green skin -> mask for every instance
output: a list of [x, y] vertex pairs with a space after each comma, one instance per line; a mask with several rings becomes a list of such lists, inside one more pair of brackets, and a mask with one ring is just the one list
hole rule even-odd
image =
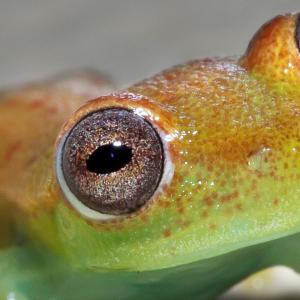
[[[96, 98], [101, 91], [88, 92], [104, 84], [93, 75], [88, 78], [80, 78], [80, 89], [75, 88], [79, 78], [62, 79], [1, 93], [0, 148], [0, 237], [0, 299], [34, 300], [46, 299], [81, 300], [120, 299], [214, 299], [240, 280], [261, 269], [280, 264], [300, 271], [300, 260], [297, 254], [300, 248], [299, 166], [300, 162], [299, 82], [298, 67], [281, 54], [279, 64], [268, 64], [268, 77], [264, 73], [266, 60], [260, 59], [260, 36], [256, 35], [248, 54], [238, 60], [229, 58], [197, 61], [175, 67], [123, 91], [99, 98], [81, 106], [88, 99]], [[143, 208], [129, 216], [112, 221], [94, 221], [83, 215], [71, 205], [58, 179], [56, 162], [61, 142], [73, 126], [86, 115], [103, 108], [117, 106], [135, 111], [143, 109], [144, 116], [163, 135], [166, 159], [171, 161], [170, 174], [164, 177], [158, 191]], [[277, 28], [284, 28], [283, 33], [263, 27], [263, 52], [275, 39], [274, 50], [282, 46], [280, 37], [289, 42], [286, 28], [294, 34], [296, 15], [275, 18], [270, 24]], [[286, 53], [299, 53], [292, 41]], [[282, 72], [278, 69], [287, 62], [291, 72]], [[271, 55], [270, 61], [278, 61]], [[279, 38], [273, 39], [272, 35], [277, 34]]]
[[251, 273], [276, 264], [286, 265], [300, 270], [300, 262], [297, 249], [300, 245], [300, 235], [296, 234], [282, 239], [245, 248], [222, 255], [177, 267], [154, 271], [143, 272], [109, 271], [85, 271], [75, 270], [58, 261], [56, 257], [46, 257], [29, 247], [20, 248], [16, 247], [2, 252], [0, 260], [1, 274], [6, 274], [1, 280], [1, 299], [6, 299], [7, 295], [13, 294], [17, 300], [34, 299], [72, 300], [93, 299], [142, 299], [182, 299], [187, 296], [191, 299], [213, 299], [232, 285]]

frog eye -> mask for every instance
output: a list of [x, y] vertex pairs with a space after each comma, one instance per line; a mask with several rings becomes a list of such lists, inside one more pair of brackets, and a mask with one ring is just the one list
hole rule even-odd
[[131, 111], [120, 108], [109, 108], [90, 113], [78, 122], [68, 133], [61, 143], [57, 161], [57, 177], [67, 200], [81, 213], [91, 218], [99, 218], [99, 212], [103, 219], [113, 216], [128, 214], [136, 211], [149, 201], [158, 187], [162, 176], [164, 165], [164, 152], [160, 136], [157, 131], [147, 120]]
[[239, 64], [250, 72], [255, 76], [262, 78], [272, 84], [279, 85], [286, 85], [298, 87], [300, 78], [299, 52], [300, 50], [300, 30], [299, 13], [294, 14], [279, 15], [262, 25], [260, 29], [255, 34], [251, 40], [245, 53], [239, 60]]

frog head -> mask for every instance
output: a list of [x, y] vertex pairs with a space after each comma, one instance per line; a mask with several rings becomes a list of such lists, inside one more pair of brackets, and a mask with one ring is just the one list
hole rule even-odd
[[[55, 127], [57, 138], [54, 146], [45, 138], [44, 154], [35, 158], [26, 174], [25, 184], [16, 201], [22, 226], [35, 247], [55, 255], [75, 270], [87, 271], [107, 278], [113, 273], [113, 283], [121, 276], [123, 282], [129, 284], [122, 276], [131, 276], [138, 272], [145, 275], [143, 282], [130, 281], [133, 288], [152, 286], [159, 285], [172, 288], [176, 295], [182, 293], [196, 296], [200, 292], [210, 290], [210, 297], [235, 281], [262, 267], [283, 263], [299, 268], [299, 264], [290, 259], [298, 244], [300, 223], [299, 189], [300, 143], [299, 101], [300, 61], [300, 27], [296, 13], [276, 17], [261, 27], [251, 41], [245, 54], [240, 58], [218, 58], [197, 60], [173, 67], [123, 90], [99, 97], [84, 104], [67, 119], [65, 115], [59, 119], [64, 125]], [[211, 292], [213, 283], [221, 288]]]

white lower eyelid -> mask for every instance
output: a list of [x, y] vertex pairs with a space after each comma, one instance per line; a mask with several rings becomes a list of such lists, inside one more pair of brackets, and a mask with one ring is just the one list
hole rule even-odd
[[62, 151], [67, 135], [67, 133], [62, 139], [58, 147], [56, 161], [55, 170], [56, 168], [56, 176], [59, 184], [66, 198], [73, 208], [86, 218], [94, 220], [108, 220], [118, 218], [118, 216], [113, 215], [103, 214], [97, 211], [93, 210], [86, 206], [80, 201], [78, 199], [72, 192], [68, 186], [65, 180], [65, 178], [62, 169]]

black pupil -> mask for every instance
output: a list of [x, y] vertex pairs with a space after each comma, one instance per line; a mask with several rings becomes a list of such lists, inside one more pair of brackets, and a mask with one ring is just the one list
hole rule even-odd
[[99, 174], [108, 174], [112, 172], [116, 172], [125, 166], [131, 161], [132, 155], [132, 150], [127, 146], [115, 143], [99, 146], [90, 156], [86, 161], [88, 171], [93, 172]]

